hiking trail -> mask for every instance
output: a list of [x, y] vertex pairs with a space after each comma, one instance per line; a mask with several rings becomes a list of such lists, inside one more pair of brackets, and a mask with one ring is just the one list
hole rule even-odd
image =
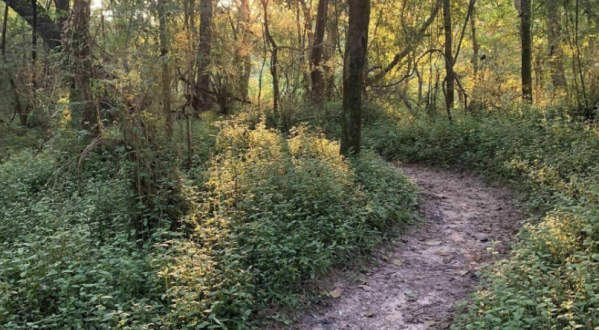
[[[515, 206], [508, 190], [489, 186], [479, 177], [469, 174], [436, 170], [418, 165], [402, 165], [399, 169], [422, 189], [423, 200], [420, 212], [426, 220], [422, 225], [413, 226], [389, 245], [378, 250], [374, 255], [376, 262], [359, 272], [336, 274], [325, 287], [332, 296], [302, 315], [292, 329], [328, 330], [337, 329], [409, 330], [446, 329], [451, 323], [455, 303], [467, 298], [467, 294], [475, 290], [478, 283], [476, 272], [482, 265], [503, 257], [509, 252], [509, 243], [513, 240], [523, 216], [520, 210]], [[497, 252], [497, 256], [491, 256], [490, 247]]]

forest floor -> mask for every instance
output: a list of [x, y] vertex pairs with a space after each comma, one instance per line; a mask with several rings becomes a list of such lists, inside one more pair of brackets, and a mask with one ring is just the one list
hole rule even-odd
[[[456, 303], [467, 298], [467, 294], [475, 290], [478, 283], [477, 270], [483, 265], [505, 256], [523, 218], [521, 211], [514, 203], [509, 191], [503, 188], [491, 187], [479, 177], [469, 174], [440, 171], [417, 165], [403, 166], [399, 169], [422, 189], [423, 200], [421, 211], [426, 220], [422, 225], [414, 226], [391, 244], [375, 252], [375, 262], [357, 271], [348, 271], [333, 275], [324, 285], [332, 296], [302, 315], [292, 328], [318, 330], [343, 329], [394, 329], [401, 330], [446, 329], [451, 323]], [[490, 253], [492, 247], [498, 254], [494, 256]]]

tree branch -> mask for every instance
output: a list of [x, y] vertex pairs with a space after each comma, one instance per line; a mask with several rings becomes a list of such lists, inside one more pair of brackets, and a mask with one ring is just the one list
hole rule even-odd
[[[36, 7], [37, 11], [37, 31], [47, 45], [51, 48], [60, 51], [61, 41], [61, 29], [58, 24], [53, 21], [44, 7], [38, 3]], [[7, 6], [13, 10], [20, 16], [30, 25], [32, 25], [34, 20], [33, 13], [33, 9], [30, 2], [25, 0], [3, 0]]]
[[441, 5], [441, 0], [437, 0], [436, 4], [432, 11], [430, 16], [420, 29], [418, 31], [415, 36], [411, 38], [403, 51], [397, 54], [394, 58], [383, 70], [371, 77], [366, 79], [366, 85], [370, 85], [375, 82], [381, 79], [389, 72], [394, 68], [411, 52], [417, 47], [420, 42], [424, 37], [427, 29], [434, 21], [440, 9]]

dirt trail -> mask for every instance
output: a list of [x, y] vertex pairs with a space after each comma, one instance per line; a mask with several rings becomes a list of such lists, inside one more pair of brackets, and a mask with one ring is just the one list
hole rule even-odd
[[491, 188], [478, 177], [466, 174], [438, 171], [420, 166], [405, 166], [400, 169], [423, 189], [424, 202], [421, 210], [427, 222], [410, 230], [392, 245], [376, 254], [377, 264], [357, 273], [338, 275], [328, 289], [335, 298], [331, 298], [304, 315], [293, 328], [317, 330], [342, 329], [394, 329], [401, 330], [446, 329], [450, 324], [455, 303], [466, 298], [468, 293], [473, 291], [478, 282], [476, 271], [481, 265], [493, 261], [488, 249], [493, 246], [500, 256], [508, 252], [509, 243], [516, 233], [521, 214], [513, 204], [509, 192], [504, 189]]

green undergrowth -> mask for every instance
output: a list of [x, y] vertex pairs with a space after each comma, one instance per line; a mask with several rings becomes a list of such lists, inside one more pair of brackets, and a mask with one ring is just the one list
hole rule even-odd
[[599, 329], [599, 138], [597, 128], [560, 114], [532, 110], [510, 115], [489, 115], [483, 118], [457, 115], [452, 126], [445, 120], [383, 118], [365, 130], [365, 142], [386, 157], [405, 161], [422, 162], [442, 166], [453, 166], [482, 173], [490, 179], [507, 183], [521, 193], [531, 210], [544, 215], [541, 219], [532, 219], [524, 225], [510, 257], [484, 272], [482, 279], [483, 288], [475, 294], [453, 328], [462, 329]]
[[261, 124], [252, 129], [230, 122], [195, 128], [193, 166], [187, 170], [185, 146], [171, 150], [150, 146], [145, 149], [128, 147], [109, 141], [89, 151], [83, 158], [72, 150], [86, 147], [74, 134], [62, 134], [60, 139], [50, 141], [43, 152], [16, 151], [0, 165], [0, 329], [226, 329], [259, 328], [282, 307], [296, 309], [311, 298], [305, 284], [335, 267], [349, 264], [384, 240], [397, 224], [409, 222], [411, 212], [417, 201], [415, 189], [402, 175], [372, 152], [364, 152], [358, 159], [348, 160], [338, 156], [339, 145], [312, 130], [297, 128], [284, 135]]

